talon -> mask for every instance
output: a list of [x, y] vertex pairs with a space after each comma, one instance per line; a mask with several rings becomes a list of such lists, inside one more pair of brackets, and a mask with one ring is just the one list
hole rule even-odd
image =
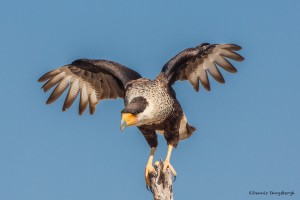
[[152, 189], [150, 186], [151, 181], [150, 178], [149, 173], [150, 175], [150, 173], [155, 175], [156, 176], [157, 174], [154, 167], [152, 165], [154, 153], [156, 149], [155, 147], [152, 147], [150, 153], [150, 154], [145, 170], [145, 176], [146, 186], [148, 190], [148, 186], [150, 190], [153, 194]]
[[164, 173], [168, 167], [171, 171], [174, 177], [178, 176], [177, 175], [176, 171], [174, 169], [170, 163], [169, 161], [165, 161], [164, 164], [163, 169]]
[[151, 165], [147, 165], [145, 169], [145, 178], [147, 190], [149, 186], [151, 193], [152, 191], [152, 190], [150, 186], [150, 182], [151, 182], [149, 174], [151, 173], [152, 174], [156, 176], [157, 174], [153, 166]]
[[151, 192], [152, 192], [151, 187], [150, 186], [146, 186], [146, 189]]
[[151, 192], [152, 194], [153, 192], [153, 191], [151, 187], [152, 186], [146, 186], [147, 190]]
[[177, 181], [176, 180], [176, 177], [178, 176], [174, 176], [173, 182]]

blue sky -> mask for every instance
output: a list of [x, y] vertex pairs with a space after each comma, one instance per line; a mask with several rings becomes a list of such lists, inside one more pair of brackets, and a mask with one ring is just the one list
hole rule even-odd
[[[48, 95], [43, 93], [37, 80], [44, 73], [79, 58], [99, 58], [117, 61], [136, 70], [146, 77], [153, 78], [158, 74], [162, 67], [173, 55], [186, 48], [195, 46], [202, 42], [219, 43], [236, 43], [244, 48], [240, 53], [247, 59], [242, 63], [234, 63], [239, 71], [236, 75], [223, 72], [227, 84], [221, 85], [212, 81], [212, 91], [195, 93], [188, 82], [180, 82], [174, 86], [180, 101], [190, 123], [197, 128], [197, 132], [188, 140], [181, 142], [172, 155], [171, 161], [178, 174], [174, 189], [176, 199], [203, 199], [207, 200], [228, 199], [299, 199], [300, 189], [300, 164], [299, 160], [300, 146], [300, 131], [299, 115], [300, 107], [299, 78], [300, 26], [299, 1], [240, 1], [236, 0], [192, 1], [120, 1], [29, 1], [1, 1], [0, 14], [0, 64], [1, 82], [0, 127], [0, 200], [25, 200], [138, 199], [152, 199], [151, 194], [146, 190], [143, 175], [149, 152], [149, 148], [145, 140], [135, 127], [127, 128], [122, 134], [119, 129], [120, 114], [123, 104], [121, 100], [100, 102], [94, 116], [90, 116], [86, 112], [82, 117], [77, 114], [78, 101], [66, 112], [61, 112], [63, 97], [50, 106], [44, 105]], [[290, 197], [264, 196], [249, 196], [251, 190], [260, 191], [294, 191], [295, 195]], [[164, 158], [167, 150], [165, 140], [159, 136], [159, 146], [154, 159]]]

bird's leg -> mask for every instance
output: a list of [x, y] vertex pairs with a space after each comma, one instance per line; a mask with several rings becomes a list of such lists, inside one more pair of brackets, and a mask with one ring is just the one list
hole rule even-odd
[[164, 171], [168, 168], [170, 169], [173, 174], [175, 179], [176, 179], [177, 174], [176, 172], [170, 163], [170, 159], [173, 147], [173, 145], [169, 144], [168, 146], [168, 150], [166, 158], [164, 162], [163, 171]]
[[145, 176], [146, 186], [147, 188], [150, 187], [150, 178], [149, 173], [153, 173], [156, 174], [156, 172], [153, 166], [152, 165], [153, 161], [154, 153], [156, 149], [156, 147], [152, 147], [150, 153], [150, 154], [145, 170]]

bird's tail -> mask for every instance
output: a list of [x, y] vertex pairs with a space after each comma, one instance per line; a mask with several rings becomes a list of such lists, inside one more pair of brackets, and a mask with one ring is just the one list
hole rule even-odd
[[192, 126], [190, 126], [187, 122], [186, 127], [186, 138], [189, 138], [193, 133], [194, 132], [196, 131], [196, 128]]
[[179, 132], [180, 140], [183, 140], [190, 137], [193, 133], [194, 131], [195, 133], [196, 129], [195, 127], [189, 125], [185, 116], [184, 114], [183, 117], [181, 121], [180, 128]]
[[187, 132], [187, 136], [190, 137], [193, 133], [194, 132], [196, 131], [196, 128], [192, 126], [190, 126], [187, 122], [186, 126]]

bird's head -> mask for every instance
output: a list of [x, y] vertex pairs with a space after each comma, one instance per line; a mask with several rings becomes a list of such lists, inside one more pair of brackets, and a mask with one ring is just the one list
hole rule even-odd
[[121, 129], [122, 132], [127, 126], [133, 126], [142, 125], [143, 113], [143, 112], [146, 108], [148, 105], [148, 104], [147, 100], [143, 97], [139, 96], [141, 97], [136, 97], [131, 100], [129, 104], [128, 103], [122, 111], [121, 110], [122, 117], [120, 129]]

